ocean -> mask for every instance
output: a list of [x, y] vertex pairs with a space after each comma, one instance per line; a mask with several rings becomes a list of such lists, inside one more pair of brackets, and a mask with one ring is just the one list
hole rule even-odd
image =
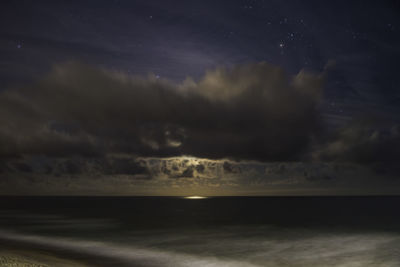
[[337, 197], [213, 197], [202, 199], [188, 199], [177, 197], [72, 197], [0, 197], [0, 248], [10, 247], [44, 251], [89, 263], [94, 266], [197, 266], [202, 267], [213, 266], [263, 266], [272, 267], [295, 266], [364, 267], [369, 266], [400, 267], [400, 197], [393, 196]]

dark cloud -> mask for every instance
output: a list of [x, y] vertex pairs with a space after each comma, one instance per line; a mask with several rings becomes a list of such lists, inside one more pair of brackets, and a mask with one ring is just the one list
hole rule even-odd
[[145, 167], [143, 163], [131, 158], [113, 158], [112, 160], [106, 161], [107, 163], [105, 167], [104, 165], [104, 173], [107, 174], [111, 174], [116, 175], [120, 174], [129, 175], [148, 175], [149, 173], [148, 169]]
[[153, 77], [130, 77], [120, 73], [113, 72], [74, 62], [64, 64], [56, 65], [50, 73], [31, 86], [3, 91], [0, 95], [0, 156], [21, 155], [45, 155], [51, 157], [80, 156], [99, 157], [112, 153], [127, 153], [139, 156], [157, 156], [190, 155], [202, 157], [266, 160], [294, 160], [300, 158], [318, 129], [319, 115], [317, 109], [321, 93], [322, 75], [314, 74], [303, 71], [294, 76], [287, 75], [281, 68], [264, 63], [242, 65], [230, 68], [220, 68], [208, 72], [198, 83], [189, 78], [180, 85]]
[[6, 175], [10, 173], [15, 173], [19, 174], [30, 173], [34, 175], [48, 176], [57, 175], [55, 176], [84, 177], [93, 177], [108, 176], [125, 175], [133, 177], [150, 177], [150, 173], [143, 160], [139, 160], [133, 157], [121, 156], [112, 156], [97, 158], [78, 157], [54, 158], [31, 156], [30, 156], [19, 159], [13, 159], [3, 160], [0, 165], [0, 173], [4, 173]]
[[170, 177], [173, 178], [192, 178], [194, 175], [194, 167], [192, 166], [190, 166], [188, 167], [182, 171], [183, 172], [175, 176]]
[[23, 172], [27, 172], [29, 173], [33, 171], [31, 167], [27, 164], [22, 162], [17, 162], [13, 164], [15, 169], [18, 171]]
[[332, 161], [353, 162], [361, 164], [379, 164], [391, 165], [396, 164], [400, 158], [400, 135], [398, 125], [374, 119], [361, 119], [353, 121], [346, 126], [328, 135], [314, 152], [314, 158], [325, 161]]
[[224, 171], [227, 173], [241, 173], [241, 171], [240, 166], [235, 165], [237, 164], [232, 164], [231, 162], [225, 161], [222, 166], [223, 166]]
[[[6, 163], [0, 165], [4, 172], [0, 176], [0, 192], [4, 194], [11, 194], [17, 192], [27, 194], [59, 193], [66, 194], [150, 194], [177, 195], [198, 193], [214, 195], [231, 195], [242, 194], [246, 195], [273, 194], [306, 194], [318, 192], [323, 194], [342, 193], [360, 194], [371, 193], [398, 193], [399, 181], [393, 173], [389, 176], [374, 172], [366, 165], [340, 162], [257, 162], [201, 159], [192, 157], [142, 158], [130, 157], [126, 155], [115, 155], [102, 158], [51, 158], [31, 156], [20, 159], [11, 159]], [[239, 172], [230, 172], [229, 169], [241, 171]], [[52, 166], [49, 173], [48, 166]]]
[[199, 173], [204, 173], [205, 167], [204, 165], [200, 164], [199, 164], [195, 166], [195, 170]]

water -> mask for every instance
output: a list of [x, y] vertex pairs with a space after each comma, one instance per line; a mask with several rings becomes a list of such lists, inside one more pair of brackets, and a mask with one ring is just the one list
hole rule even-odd
[[400, 197], [221, 197], [202, 199], [188, 199], [173, 197], [1, 197], [0, 202], [0, 243], [44, 250], [87, 261], [100, 266], [285, 266], [338, 266], [342, 267], [371, 266], [400, 266], [400, 215], [398, 211]]

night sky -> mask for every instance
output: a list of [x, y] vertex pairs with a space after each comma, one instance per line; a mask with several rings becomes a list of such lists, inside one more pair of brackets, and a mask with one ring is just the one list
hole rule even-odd
[[16, 1], [0, 2], [0, 194], [94, 195], [275, 195], [400, 194], [400, 90], [399, 62], [400, 58], [400, 1], [173, 1]]

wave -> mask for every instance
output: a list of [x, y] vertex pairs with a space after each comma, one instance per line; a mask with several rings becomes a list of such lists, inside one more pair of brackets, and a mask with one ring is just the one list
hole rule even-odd
[[400, 267], [400, 237], [398, 233], [381, 232], [355, 233], [344, 232], [329, 233], [312, 230], [284, 230], [279, 228], [263, 227], [240, 227], [240, 228], [183, 232], [159, 231], [139, 232], [142, 234], [124, 233], [122, 238], [120, 233], [114, 233], [118, 238], [112, 241], [111, 236], [103, 231], [98, 231], [96, 237], [98, 241], [33, 234], [26, 234], [5, 230], [0, 230], [0, 242], [5, 241], [22, 245], [26, 248], [39, 248], [73, 259], [84, 259], [90, 263], [94, 263], [101, 266], [182, 267], [274, 267], [306, 267], [310, 266], [327, 267]]
[[59, 253], [70, 256], [74, 254], [81, 258], [84, 254], [86, 259], [92, 258], [88, 261], [95, 261], [95, 259], [100, 259], [104, 260], [102, 266], [115, 266], [116, 262], [120, 266], [147, 266], [156, 267], [160, 266], [173, 267], [187, 267], [185, 266], [202, 267], [255, 267], [260, 266], [254, 264], [238, 261], [231, 261], [223, 260], [211, 257], [199, 257], [173, 252], [162, 251], [154, 249], [127, 247], [109, 243], [94, 241], [86, 241], [62, 238], [57, 238], [33, 235], [27, 235], [4, 231], [0, 231], [0, 239], [7, 242], [12, 242], [21, 245], [44, 248], [53, 252]]

